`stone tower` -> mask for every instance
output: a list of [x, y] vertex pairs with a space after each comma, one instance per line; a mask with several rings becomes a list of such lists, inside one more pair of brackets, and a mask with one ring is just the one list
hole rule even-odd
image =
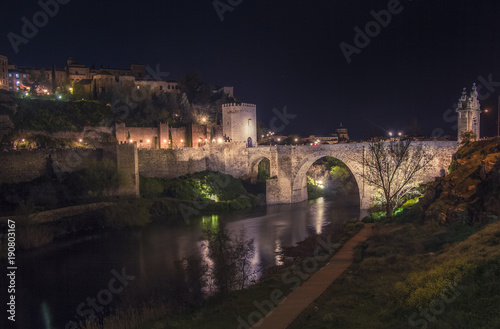
[[462, 96], [459, 100], [456, 112], [458, 112], [458, 140], [460, 143], [462, 133], [470, 131], [474, 132], [477, 135], [476, 140], [480, 139], [480, 115], [481, 111], [480, 107], [480, 103], [478, 99], [478, 94], [476, 84], [474, 83], [472, 90], [468, 96], [465, 87], [462, 93]]
[[244, 103], [239, 104], [233, 103], [229, 103], [227, 104], [223, 104], [222, 108], [223, 130], [223, 135], [234, 142], [243, 142], [247, 143], [247, 147], [252, 147], [257, 146], [257, 130], [256, 109], [256, 105]]

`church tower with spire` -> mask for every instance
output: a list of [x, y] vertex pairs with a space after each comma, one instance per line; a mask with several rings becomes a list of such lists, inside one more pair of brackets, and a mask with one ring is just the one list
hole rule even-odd
[[477, 87], [475, 82], [469, 95], [467, 95], [466, 87], [463, 89], [462, 96], [459, 100], [456, 112], [458, 112], [458, 141], [461, 142], [461, 137], [462, 133], [470, 131], [476, 133], [476, 140], [480, 139], [480, 112], [481, 114], [480, 103], [478, 97]]

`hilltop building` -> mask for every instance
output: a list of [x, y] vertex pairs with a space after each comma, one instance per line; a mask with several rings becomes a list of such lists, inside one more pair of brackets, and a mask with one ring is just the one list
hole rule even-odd
[[3, 90], [9, 90], [8, 85], [8, 58], [5, 56], [0, 55], [0, 89]]
[[331, 134], [330, 136], [319, 136], [311, 135], [307, 138], [302, 140], [302, 142], [308, 143], [325, 144], [334, 144], [338, 143], [347, 142], [350, 140], [348, 133], [348, 129], [344, 127], [342, 123], [341, 122], [339, 128], [336, 129], [336, 133]]
[[463, 89], [462, 96], [459, 100], [456, 112], [458, 112], [458, 140], [459, 142], [463, 139], [461, 137], [464, 132], [472, 132], [476, 134], [476, 140], [480, 139], [480, 116], [481, 112], [480, 103], [478, 99], [478, 94], [475, 82], [469, 95], [467, 95], [466, 87]]
[[57, 87], [69, 83], [77, 84], [81, 85], [90, 99], [94, 95], [100, 95], [109, 91], [111, 88], [119, 83], [130, 83], [131, 87], [144, 87], [148, 88], [154, 92], [172, 92], [181, 93], [177, 81], [154, 80], [148, 77], [145, 65], [133, 64], [127, 69], [117, 69], [108, 67], [104, 68], [87, 67], [83, 64], [76, 62], [71, 56], [67, 61], [66, 65], [64, 69], [48, 68], [34, 68], [18, 66], [15, 64], [8, 64], [8, 58], [0, 55], [0, 89], [3, 89], [15, 92], [25, 92], [32, 91], [31, 86], [37, 81], [47, 81], [45, 89], [34, 91], [43, 94], [54, 93]]
[[343, 127], [342, 123], [341, 121], [340, 126], [336, 131], [337, 135], [339, 141], [348, 141], [349, 139], [348, 132], [347, 128]]

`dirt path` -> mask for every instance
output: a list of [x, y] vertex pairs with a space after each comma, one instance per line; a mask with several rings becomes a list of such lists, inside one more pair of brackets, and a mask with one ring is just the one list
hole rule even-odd
[[359, 243], [364, 241], [371, 235], [373, 224], [365, 224], [365, 227], [355, 236], [345, 243], [341, 249], [334, 255], [328, 264], [315, 273], [301, 286], [294, 291], [280, 304], [269, 314], [265, 317], [263, 321], [256, 324], [252, 329], [286, 329], [296, 318], [300, 314], [330, 286], [353, 262], [354, 249]]

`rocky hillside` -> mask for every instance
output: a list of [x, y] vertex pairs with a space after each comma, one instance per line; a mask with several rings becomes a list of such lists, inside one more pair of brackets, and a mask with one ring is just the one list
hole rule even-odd
[[424, 212], [426, 221], [437, 221], [441, 223], [456, 224], [454, 223], [483, 224], [499, 219], [500, 213], [500, 139], [476, 142], [460, 147], [455, 155], [450, 168], [450, 173], [445, 178], [441, 178], [429, 185], [424, 198], [420, 201], [420, 206]]

